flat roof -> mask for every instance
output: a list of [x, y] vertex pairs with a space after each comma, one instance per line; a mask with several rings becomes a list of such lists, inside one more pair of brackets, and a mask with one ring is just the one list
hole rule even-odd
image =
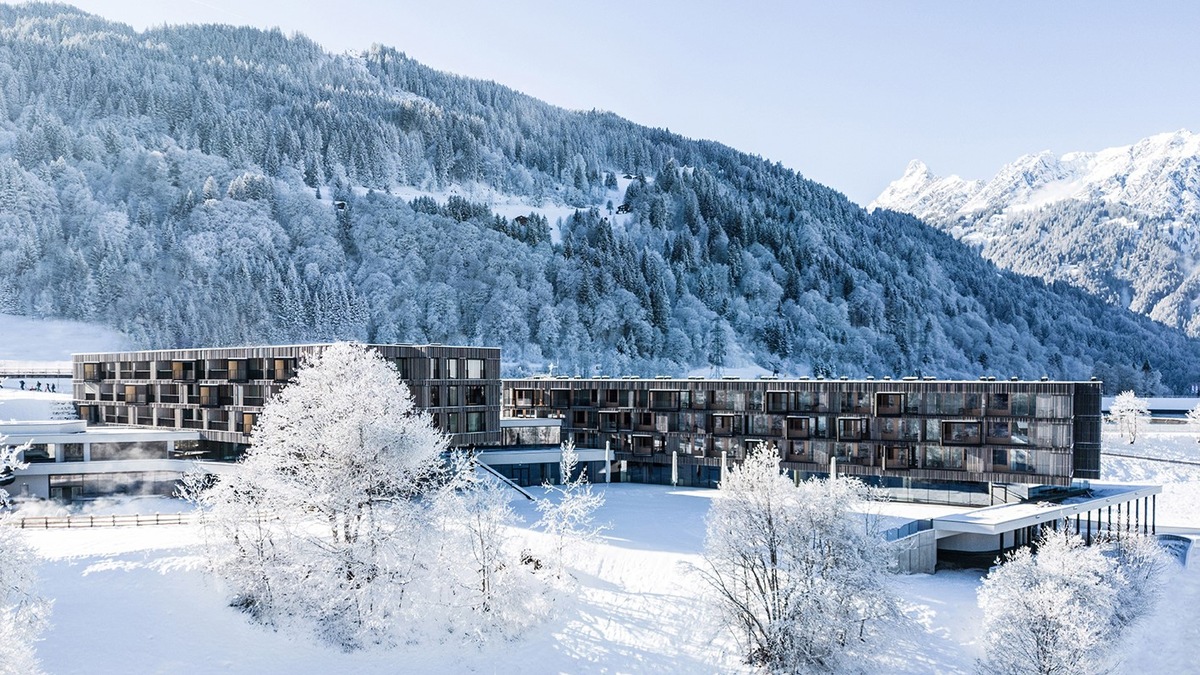
[[[100, 352], [83, 352], [71, 354], [73, 360], [78, 360], [90, 357], [99, 357], [117, 355], [124, 355], [187, 351], [247, 350], [260, 349], [293, 349], [327, 347], [337, 343], [331, 342], [319, 343], [252, 345], [215, 346], [201, 347], [168, 347], [137, 350], [131, 350]], [[499, 347], [464, 345], [453, 345], [438, 343], [427, 343], [423, 344], [409, 343], [360, 343], [367, 348], [382, 347], [437, 348], [460, 349], [479, 349], [500, 351]]]
[[970, 512], [939, 516], [932, 520], [933, 528], [943, 534], [968, 533], [995, 535], [1115, 505], [1122, 504], [1161, 493], [1161, 485], [1147, 485], [1093, 484], [1092, 495], [1069, 498], [1062, 503], [1042, 502], [1028, 502], [993, 506], [976, 509]]
[[907, 385], [941, 383], [982, 385], [1027, 384], [1049, 385], [1056, 384], [1088, 384], [1100, 386], [1103, 382], [1095, 380], [1005, 379], [998, 378], [990, 379], [898, 378], [854, 378], [770, 377], [680, 377], [608, 376], [588, 377], [537, 375], [520, 378], [502, 378], [503, 382], [564, 382], [660, 382], [668, 384], [710, 382], [759, 383], [778, 383], [782, 384], [803, 383], [858, 384], [883, 385]]

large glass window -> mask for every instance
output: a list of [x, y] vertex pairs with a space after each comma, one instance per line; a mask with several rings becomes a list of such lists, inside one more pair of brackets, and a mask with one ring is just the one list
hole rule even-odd
[[981, 441], [981, 424], [978, 422], [967, 422], [949, 421], [942, 423], [942, 440], [944, 444], [971, 445], [978, 445]]
[[867, 427], [867, 420], [864, 418], [843, 418], [837, 420], [838, 428], [837, 426], [838, 440], [858, 440], [866, 437]]
[[451, 358], [446, 360], [446, 373], [445, 377], [448, 379], [459, 379], [459, 363], [458, 359]]
[[459, 433], [459, 413], [453, 412], [446, 414], [446, 426], [445, 431], [449, 433]]
[[924, 467], [928, 468], [949, 469], [961, 469], [963, 466], [964, 451], [960, 448], [956, 448], [936, 446], [925, 446], [925, 460]]
[[428, 407], [439, 407], [441, 403], [440, 391], [441, 387], [437, 386], [431, 386], [429, 389], [429, 393], [428, 397], [429, 401]]
[[[461, 405], [460, 388], [458, 385], [452, 385], [447, 387], [447, 400], [446, 405], [450, 407], [455, 407]], [[518, 405], [531, 405], [528, 403], [518, 403]]]
[[466, 377], [469, 379], [484, 379], [484, 359], [466, 359]]
[[466, 433], [485, 431], [485, 412], [468, 412], [466, 415]]

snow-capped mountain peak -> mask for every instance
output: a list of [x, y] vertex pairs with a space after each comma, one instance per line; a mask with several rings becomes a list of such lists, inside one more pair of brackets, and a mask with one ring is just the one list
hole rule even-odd
[[1020, 273], [1073, 283], [1112, 302], [1200, 336], [1200, 243], [1200, 136], [1186, 129], [1152, 136], [1132, 144], [1091, 152], [1073, 152], [1057, 155], [1049, 150], [1023, 156], [1004, 166], [988, 181], [966, 181], [957, 176], [937, 177], [920, 161], [909, 162], [902, 177], [890, 184], [870, 206], [910, 213], [951, 232], [954, 236], [979, 247], [986, 258]]

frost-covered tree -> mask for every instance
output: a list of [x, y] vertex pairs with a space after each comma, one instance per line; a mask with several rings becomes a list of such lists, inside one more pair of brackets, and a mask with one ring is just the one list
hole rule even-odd
[[[1186, 413], [1186, 416], [1193, 430], [1200, 430], [1200, 404], [1197, 404]], [[1197, 442], [1200, 442], [1200, 432], [1197, 435]]]
[[[40, 673], [33, 645], [46, 626], [51, 604], [37, 593], [37, 557], [23, 539], [21, 532], [5, 525], [2, 521], [5, 515], [0, 512], [0, 670], [15, 673]], [[7, 446], [4, 437], [0, 435], [0, 486], [4, 484], [13, 471], [22, 468], [23, 464], [17, 461], [17, 456], [26, 446]], [[8, 503], [8, 493], [0, 487], [0, 510], [4, 509]]]
[[473, 459], [456, 452], [452, 462], [451, 477], [433, 499], [436, 524], [439, 571], [428, 582], [436, 591], [437, 604], [447, 610], [446, 629], [469, 635], [476, 641], [484, 641], [493, 635], [512, 639], [544, 618], [548, 610], [547, 587], [532, 565], [522, 564], [521, 553], [511, 540], [510, 529], [520, 520], [510, 505], [515, 493], [506, 485], [478, 474]]
[[889, 588], [891, 557], [875, 519], [854, 511], [870, 498], [867, 488], [854, 479], [810, 480], [797, 486], [780, 472], [778, 453], [761, 445], [751, 450], [740, 467], [732, 467], [720, 484], [721, 491], [708, 514], [703, 577], [713, 590], [722, 619], [744, 649], [746, 662], [773, 672], [837, 671], [846, 664], [847, 656], [899, 616], [897, 603]]
[[207, 509], [210, 568], [227, 582], [237, 604], [267, 624], [310, 619], [323, 639], [348, 648], [394, 640], [398, 624], [415, 615], [407, 594], [426, 564], [429, 527], [426, 505], [420, 499], [440, 470], [446, 438], [432, 426], [428, 415], [414, 407], [411, 395], [391, 364], [361, 346], [338, 342], [301, 367], [294, 381], [264, 407], [247, 454], [234, 471], [220, 476], [211, 488], [200, 491], [196, 499]]
[[552, 562], [556, 578], [562, 579], [568, 559], [577, 547], [594, 541], [606, 527], [595, 520], [595, 512], [604, 505], [604, 495], [593, 491], [586, 472], [579, 469], [579, 457], [573, 440], [568, 439], [560, 445], [560, 482], [557, 486], [548, 482], [543, 485], [548, 494], [535, 504], [541, 517], [535, 526], [551, 536], [552, 548]]
[[985, 657], [979, 664], [982, 672], [1004, 675], [1090, 673], [1105, 671], [1110, 659], [1111, 649], [1121, 631], [1151, 607], [1162, 585], [1167, 560], [1152, 539], [1134, 536], [1088, 546], [1065, 528], [1061, 531], [1047, 530], [1039, 540], [1036, 555], [1027, 547], [1012, 552], [987, 575], [977, 595], [984, 614]]
[[1130, 444], [1136, 443], [1142, 420], [1149, 416], [1148, 404], [1146, 400], [1137, 396], [1132, 390], [1121, 393], [1115, 397], [1110, 407], [1109, 417], [1111, 421], [1117, 424], [1120, 435]]

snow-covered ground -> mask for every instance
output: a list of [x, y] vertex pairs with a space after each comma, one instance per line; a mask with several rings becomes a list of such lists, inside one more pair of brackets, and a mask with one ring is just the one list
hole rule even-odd
[[[49, 673], [185, 672], [189, 673], [408, 672], [437, 673], [743, 672], [731, 637], [714, 627], [703, 585], [691, 567], [701, 563], [704, 516], [719, 491], [624, 484], [598, 487], [608, 498], [600, 517], [612, 525], [602, 541], [577, 559], [574, 568], [580, 592], [558, 597], [555, 617], [517, 641], [465, 648], [459, 643], [348, 653], [321, 645], [306, 636], [273, 631], [253, 624], [226, 604], [216, 582], [199, 570], [199, 530], [192, 525], [25, 532], [43, 558], [43, 591], [55, 600], [51, 627], [37, 651]], [[867, 673], [968, 673], [981, 653], [979, 636], [980, 614], [974, 599], [981, 571], [953, 571], [897, 578], [897, 586], [913, 621], [909, 631], [878, 645], [872, 659], [860, 663]], [[1194, 568], [1179, 573], [1161, 607], [1133, 632], [1126, 648], [1126, 672], [1189, 672], [1195, 643], [1200, 580]], [[160, 499], [97, 506], [103, 509], [162, 511], [168, 507]], [[542, 546], [541, 535], [523, 526], [516, 533], [533, 551]], [[531, 503], [514, 503], [529, 524], [537, 518]]]
[[[1187, 423], [1143, 423], [1137, 441], [1131, 445], [1118, 436], [1114, 425], [1105, 425], [1103, 439], [1102, 478], [1107, 481], [1159, 484], [1163, 485], [1163, 493], [1156, 498], [1157, 523], [1164, 526], [1200, 529], [1200, 442], [1200, 426]], [[1142, 459], [1127, 456], [1145, 457], [1154, 459]]]

